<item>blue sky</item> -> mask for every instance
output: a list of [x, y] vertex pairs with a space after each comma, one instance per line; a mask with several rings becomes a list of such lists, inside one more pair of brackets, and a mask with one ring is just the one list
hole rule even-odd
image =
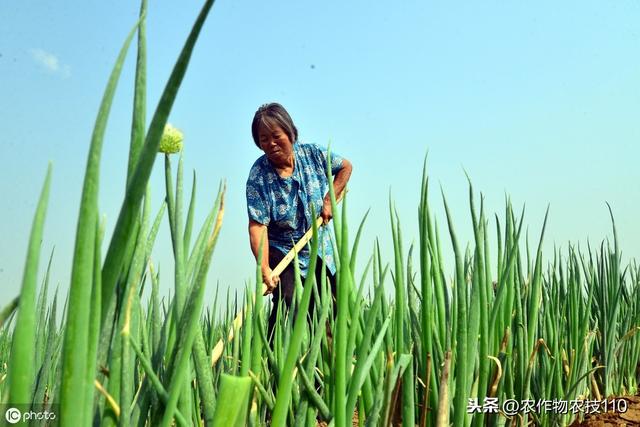
[[[251, 139], [250, 124], [255, 109], [264, 102], [279, 101], [289, 110], [300, 131], [301, 141], [327, 145], [353, 162], [354, 170], [349, 186], [349, 219], [354, 230], [366, 209], [372, 208], [362, 241], [361, 269], [377, 236], [391, 261], [388, 194], [395, 199], [403, 226], [405, 249], [417, 236], [417, 207], [422, 161], [428, 150], [432, 202], [444, 235], [440, 184], [447, 195], [461, 241], [472, 239], [465, 170], [470, 174], [476, 190], [484, 193], [488, 212], [502, 215], [506, 193], [518, 209], [525, 204], [531, 242], [537, 241], [546, 207], [551, 206], [544, 250], [549, 257], [554, 245], [598, 243], [612, 234], [605, 200], [613, 206], [625, 259], [640, 254], [640, 227], [636, 224], [640, 206], [640, 119], [640, 4], [634, 1], [600, 2], [456, 2], [406, 1], [391, 6], [372, 2], [270, 2], [221, 0], [215, 4], [202, 33], [169, 121], [185, 132], [185, 172], [197, 171], [198, 180], [196, 224], [201, 224], [214, 199], [219, 180], [227, 179], [228, 193], [225, 221], [209, 276], [209, 297], [217, 281], [222, 288], [241, 289], [253, 275], [253, 259], [249, 249], [244, 185], [250, 166], [260, 154]], [[138, 4], [118, 0], [113, 2], [0, 2], [0, 157], [4, 160], [0, 175], [0, 307], [18, 294], [31, 220], [48, 161], [53, 161], [53, 184], [45, 230], [41, 268], [55, 245], [52, 282], [67, 291], [81, 186], [90, 136], [101, 96], [121, 43], [137, 19]], [[148, 105], [149, 117], [202, 3], [194, 1], [151, 2], [148, 17]], [[123, 195], [130, 123], [135, 49], [130, 50], [108, 125], [101, 166], [100, 208], [107, 218], [107, 236], [115, 223]], [[169, 232], [164, 222], [153, 257], [163, 270], [163, 290], [168, 293], [172, 269]], [[165, 192], [160, 160], [152, 175], [153, 210], [158, 208]]]

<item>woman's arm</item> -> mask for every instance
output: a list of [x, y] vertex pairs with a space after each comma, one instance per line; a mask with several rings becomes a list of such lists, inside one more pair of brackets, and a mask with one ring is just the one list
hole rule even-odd
[[[352, 164], [347, 159], [343, 159], [342, 168], [335, 174], [333, 181], [333, 186], [336, 199], [338, 199], [342, 193], [352, 173]], [[323, 206], [321, 214], [323, 220], [323, 224], [327, 224], [332, 217], [331, 202], [330, 195], [328, 192], [323, 201]]]
[[268, 286], [267, 294], [272, 292], [279, 280], [277, 276], [272, 277], [272, 271], [269, 265], [269, 247], [267, 231], [267, 226], [250, 219], [248, 228], [250, 240], [251, 249], [257, 262], [259, 252], [260, 244], [263, 235], [264, 235], [264, 239], [262, 251], [262, 258], [261, 267], [263, 282]]

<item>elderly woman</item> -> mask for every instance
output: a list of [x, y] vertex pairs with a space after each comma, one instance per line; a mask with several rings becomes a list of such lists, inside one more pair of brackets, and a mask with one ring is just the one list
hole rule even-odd
[[[262, 250], [262, 277], [273, 297], [274, 306], [269, 321], [269, 335], [273, 330], [276, 320], [277, 304], [282, 299], [286, 306], [290, 306], [295, 288], [293, 266], [288, 266], [279, 277], [272, 277], [272, 270], [313, 224], [311, 205], [322, 218], [325, 225], [332, 217], [329, 184], [326, 174], [327, 166], [327, 150], [313, 144], [303, 144], [298, 141], [298, 132], [289, 114], [279, 103], [264, 104], [256, 111], [252, 124], [252, 134], [255, 145], [265, 153], [252, 165], [246, 185], [250, 244], [253, 253], [257, 260], [261, 238], [266, 228], [267, 234]], [[352, 165], [348, 160], [332, 153], [331, 158], [331, 172], [334, 177], [334, 190], [337, 198], [342, 192], [351, 175]], [[328, 279], [335, 296], [335, 279], [336, 267], [328, 230], [323, 226], [319, 232], [319, 257], [324, 253]], [[306, 247], [298, 253], [299, 265], [303, 278], [315, 272], [308, 272], [310, 250]], [[319, 283], [323, 259], [319, 259], [315, 273]]]

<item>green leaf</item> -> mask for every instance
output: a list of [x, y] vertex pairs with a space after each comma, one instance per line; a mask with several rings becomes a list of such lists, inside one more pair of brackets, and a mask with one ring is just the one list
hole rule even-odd
[[250, 377], [236, 377], [225, 374], [221, 374], [219, 396], [213, 423], [214, 426], [243, 427], [247, 426], [247, 419], [250, 395], [252, 390], [252, 381]]
[[164, 128], [181, 84], [186, 72], [194, 47], [207, 16], [213, 4], [213, 0], [207, 0], [203, 6], [182, 50], [166, 85], [150, 124], [140, 156], [123, 202], [104, 263], [102, 278], [103, 294], [102, 302], [103, 324], [105, 319], [104, 314], [111, 301], [124, 259], [124, 250], [138, 214], [142, 197], [146, 188], [157, 154], [160, 141]]
[[32, 392], [35, 379], [34, 359], [35, 347], [34, 337], [36, 333], [36, 294], [37, 278], [41, 244], [48, 201], [51, 177], [51, 166], [49, 164], [32, 225], [22, 283], [15, 329], [13, 335], [10, 360], [8, 369], [9, 383], [9, 404], [29, 404], [33, 400]]

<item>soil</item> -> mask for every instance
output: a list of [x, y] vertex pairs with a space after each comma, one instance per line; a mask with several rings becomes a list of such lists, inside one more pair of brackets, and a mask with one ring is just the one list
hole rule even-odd
[[[358, 413], [357, 408], [354, 412], [352, 419], [352, 426], [354, 427], [358, 427], [359, 425]], [[316, 425], [318, 427], [326, 427], [329, 425], [324, 421], [318, 421]]]
[[611, 411], [604, 413], [590, 415], [586, 416], [583, 422], [576, 421], [569, 427], [623, 427], [640, 426], [640, 396], [626, 396], [616, 398], [617, 399], [625, 399], [628, 403], [628, 409], [626, 412], [622, 413]]

